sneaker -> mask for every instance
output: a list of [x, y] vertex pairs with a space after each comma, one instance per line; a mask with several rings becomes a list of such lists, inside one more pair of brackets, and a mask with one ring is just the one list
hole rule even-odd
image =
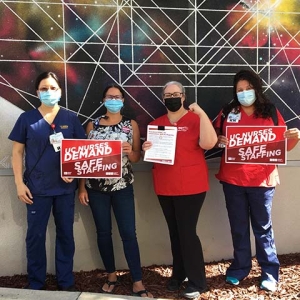
[[186, 297], [184, 298], [191, 299], [197, 298], [201, 295], [200, 294], [205, 292], [209, 289], [206, 288], [202, 290], [200, 290], [191, 286], [188, 286], [181, 294], [181, 296]]
[[226, 283], [228, 283], [232, 285], [239, 285], [239, 283], [240, 283], [238, 279], [234, 277], [226, 276], [226, 280], [225, 278]]
[[274, 292], [277, 290], [276, 282], [274, 281], [267, 280], [263, 280], [260, 285], [260, 289], [267, 291]]
[[181, 285], [183, 281], [182, 280], [174, 279], [176, 278], [171, 278], [168, 282], [166, 288], [167, 286], [167, 290], [172, 291], [177, 291], [179, 290]]

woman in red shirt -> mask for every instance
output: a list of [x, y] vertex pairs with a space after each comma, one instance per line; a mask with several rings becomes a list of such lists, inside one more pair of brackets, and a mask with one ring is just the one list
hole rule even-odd
[[[198, 296], [207, 289], [205, 273], [205, 268], [201, 244], [196, 232], [196, 228], [199, 215], [206, 193], [209, 188], [207, 167], [204, 155], [204, 151], [212, 148], [218, 140], [211, 122], [205, 112], [195, 103], [191, 104], [188, 110], [184, 108], [183, 104], [185, 100], [185, 89], [179, 82], [173, 81], [167, 83], [163, 89], [163, 101], [167, 109], [167, 113], [150, 123], [151, 125], [164, 126], [177, 126], [177, 135], [174, 165], [169, 165], [157, 163], [153, 163], [153, 176], [154, 188], [157, 195], [165, 217], [169, 230], [173, 260], [173, 271], [172, 276], [167, 286], [168, 290], [174, 291], [178, 290], [187, 276], [188, 280], [188, 285], [181, 295], [187, 298], [194, 298]], [[151, 148], [152, 144], [149, 140], [143, 143], [143, 150], [145, 151]]]
[[[257, 259], [261, 267], [261, 279], [260, 288], [269, 291], [276, 291], [279, 274], [279, 263], [275, 247], [271, 216], [271, 210], [275, 187], [279, 182], [278, 170], [276, 165], [262, 164], [248, 164], [226, 163], [223, 152], [219, 173], [215, 176], [222, 182], [230, 224], [234, 250], [234, 259], [226, 273], [226, 283], [236, 285], [249, 274], [251, 267], [250, 221], [255, 238]], [[248, 70], [242, 70], [235, 75], [233, 84], [234, 98], [219, 114], [214, 124], [218, 137], [218, 147], [226, 147], [229, 139], [225, 136], [226, 126], [272, 126], [276, 125], [285, 126], [284, 120], [279, 112], [263, 93], [261, 78], [255, 73]], [[284, 136], [288, 139], [287, 148], [289, 150], [295, 147], [300, 137], [300, 133], [297, 127], [286, 131]], [[272, 112], [275, 113], [278, 124], [274, 124]], [[223, 125], [221, 119], [224, 119]]]

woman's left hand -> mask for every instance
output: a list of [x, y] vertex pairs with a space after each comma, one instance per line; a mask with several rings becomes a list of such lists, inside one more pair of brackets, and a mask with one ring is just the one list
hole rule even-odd
[[71, 183], [74, 179], [75, 178], [61, 177], [63, 181], [65, 181], [67, 183]]
[[300, 140], [300, 130], [297, 128], [290, 128], [292, 129], [287, 129], [289, 130], [285, 131], [284, 136], [285, 138], [290, 139], [296, 139]]
[[123, 142], [122, 145], [122, 152], [128, 155], [129, 154], [132, 152], [132, 146], [131, 144], [127, 142]]

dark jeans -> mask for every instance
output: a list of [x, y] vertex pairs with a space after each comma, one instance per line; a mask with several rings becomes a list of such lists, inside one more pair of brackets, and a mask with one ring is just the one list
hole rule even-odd
[[278, 281], [279, 273], [279, 262], [277, 256], [274, 240], [274, 235], [272, 227], [271, 215], [272, 201], [275, 191], [275, 187], [242, 187], [222, 182], [231, 229], [234, 251], [234, 259], [231, 265], [227, 271], [227, 275], [234, 277], [240, 280], [246, 277], [250, 273], [252, 263], [251, 258], [250, 229], [250, 220], [255, 239], [256, 253], [256, 257], [261, 267], [261, 279], [264, 280]]
[[179, 280], [184, 280], [187, 276], [190, 285], [200, 290], [207, 288], [205, 272], [205, 267], [201, 243], [197, 235], [196, 228], [200, 211], [204, 201], [206, 193], [200, 193], [200, 194], [181, 196], [165, 196], [157, 195], [164, 214], [169, 230], [173, 260], [173, 272], [172, 277]]
[[46, 251], [45, 246], [47, 225], [52, 208], [56, 229], [55, 256], [56, 276], [59, 287], [68, 287], [74, 284], [73, 267], [73, 258], [75, 250], [75, 246], [73, 234], [74, 212], [75, 201], [74, 201], [75, 193], [62, 195], [50, 197], [45, 197], [33, 196], [33, 205], [27, 205], [27, 218], [28, 226], [26, 239], [27, 259], [27, 267], [30, 289], [40, 289], [45, 285], [47, 266]]
[[135, 210], [133, 188], [131, 185], [121, 190], [105, 193], [96, 190], [88, 189], [89, 202], [92, 212], [97, 231], [97, 241], [100, 254], [107, 273], [116, 272], [112, 236], [111, 207], [113, 208], [115, 217], [123, 244], [124, 251], [128, 266], [130, 270], [133, 282], [140, 281], [142, 278], [140, 258], [139, 249], [136, 235], [135, 220]]

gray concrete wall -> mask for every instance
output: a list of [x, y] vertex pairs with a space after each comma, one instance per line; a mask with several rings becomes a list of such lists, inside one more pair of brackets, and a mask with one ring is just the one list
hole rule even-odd
[[[1, 142], [2, 164], [0, 171], [0, 258], [0, 276], [26, 273], [26, 251], [25, 247], [26, 227], [26, 206], [18, 200], [10, 163], [10, 156], [12, 143], [8, 140], [7, 136], [21, 111], [10, 103], [0, 98], [0, 118], [2, 125], [0, 138]], [[135, 167], [135, 180], [134, 185], [136, 209], [136, 223], [141, 255], [142, 265], [146, 266], [154, 264], [171, 264], [171, 253], [167, 227], [152, 185], [151, 164], [144, 162], [139, 162]], [[277, 187], [273, 205], [273, 219], [277, 249], [279, 254], [300, 252], [300, 241], [299, 234], [300, 222], [299, 213], [300, 209], [299, 192], [300, 152], [300, 144], [288, 154], [288, 165], [280, 167], [281, 185]], [[214, 176], [218, 169], [219, 161], [209, 161], [210, 188], [201, 212], [197, 230], [201, 239], [206, 262], [232, 258], [232, 246], [228, 219], [221, 186]], [[89, 207], [82, 206], [76, 197], [75, 221], [74, 228], [75, 233], [76, 249], [74, 264], [74, 271], [104, 268], [98, 253], [96, 241], [96, 234], [91, 212]], [[54, 260], [55, 228], [52, 215], [49, 222], [47, 237], [48, 272], [54, 273]], [[114, 220], [113, 231], [116, 264], [117, 268], [122, 269], [127, 268], [121, 241]]]
[[[135, 172], [136, 180], [134, 184], [135, 192], [137, 233], [139, 242], [142, 262], [143, 266], [155, 264], [171, 264], [170, 244], [166, 225], [156, 197], [153, 191], [151, 174], [149, 170]], [[0, 217], [0, 235], [1, 239], [0, 250], [0, 276], [26, 273], [26, 256], [25, 247], [26, 225], [26, 207], [17, 199], [13, 176], [7, 176], [1, 176]], [[273, 206], [273, 219], [277, 249], [279, 254], [300, 252], [300, 242], [298, 230], [300, 223], [299, 213], [300, 209], [299, 194], [299, 176], [300, 166], [289, 166], [280, 167], [281, 185], [277, 188]], [[228, 220], [221, 186], [214, 177], [217, 170], [216, 165], [210, 164], [210, 174], [211, 188], [207, 195], [198, 223], [198, 233], [202, 242], [206, 262], [232, 258], [232, 246]], [[99, 256], [96, 243], [95, 229], [89, 207], [83, 207], [76, 199], [75, 232], [76, 250], [74, 267], [75, 271], [103, 268], [102, 262]], [[51, 217], [48, 228], [47, 239], [48, 265], [48, 271], [54, 274], [54, 252], [55, 228]], [[114, 229], [113, 233], [117, 268], [122, 269], [127, 268], [119, 235], [114, 221]], [[147, 169], [143, 162], [139, 167]]]

